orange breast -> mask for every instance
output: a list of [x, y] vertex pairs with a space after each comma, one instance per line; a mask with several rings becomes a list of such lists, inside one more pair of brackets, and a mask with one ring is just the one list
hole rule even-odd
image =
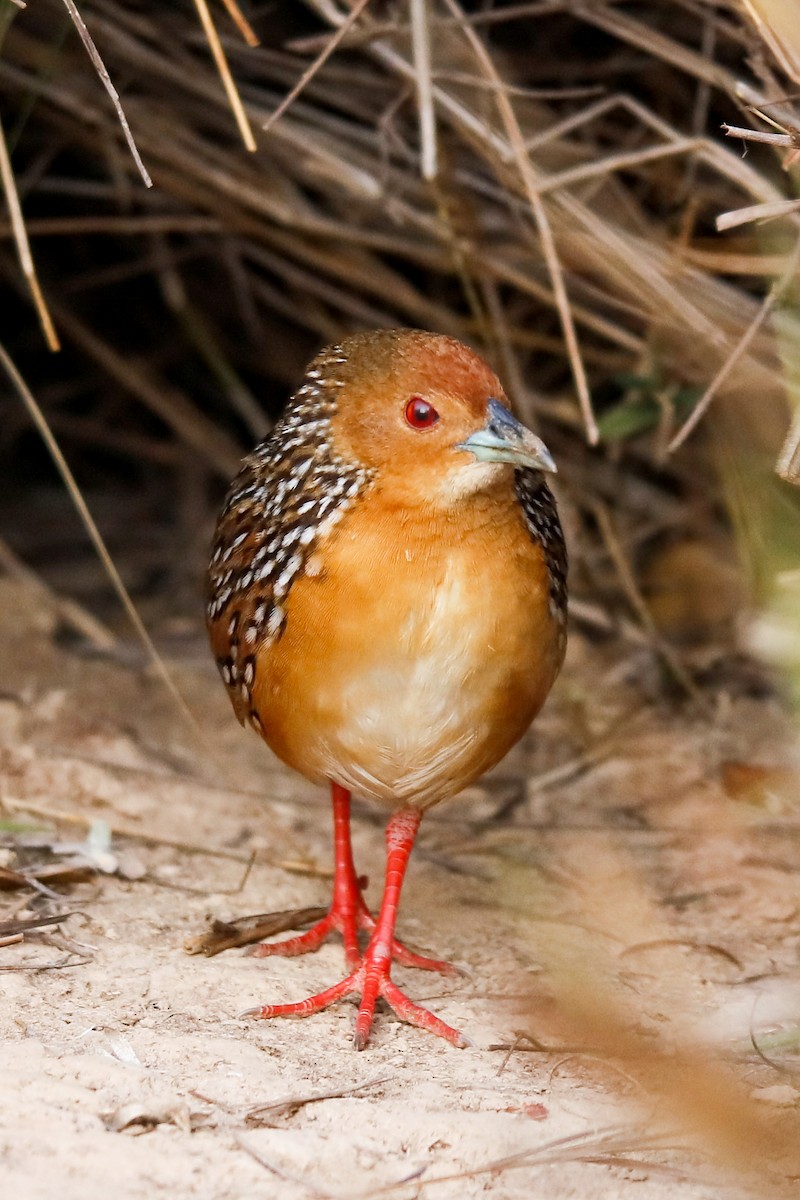
[[269, 745], [284, 760], [314, 782], [330, 779], [369, 799], [426, 807], [461, 790], [505, 755], [539, 710], [557, 674], [563, 655], [563, 634], [550, 611], [547, 571], [541, 549], [530, 537], [511, 487], [506, 494], [481, 496], [450, 514], [411, 519], [404, 511], [385, 511], [376, 492], [342, 521], [309, 564], [309, 571], [293, 584], [287, 607], [287, 623], [279, 642], [264, 647], [258, 655], [253, 697]]

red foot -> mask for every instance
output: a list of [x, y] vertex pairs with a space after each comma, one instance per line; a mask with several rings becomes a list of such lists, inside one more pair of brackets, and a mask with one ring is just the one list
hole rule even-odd
[[273, 1017], [293, 1016], [302, 1017], [317, 1013], [349, 995], [360, 994], [361, 1000], [353, 1039], [356, 1050], [362, 1050], [367, 1046], [377, 999], [381, 996], [401, 1020], [439, 1036], [461, 1049], [471, 1044], [461, 1033], [424, 1008], [414, 1003], [392, 982], [389, 972], [389, 961], [381, 961], [374, 952], [377, 947], [371, 942], [359, 966], [342, 981], [318, 994], [300, 1002], [262, 1006], [247, 1010], [240, 1015], [265, 1019]]
[[[342, 929], [351, 973], [344, 980], [316, 995], [299, 1002], [254, 1008], [240, 1015], [262, 1018], [285, 1016], [306, 1016], [320, 1011], [348, 995], [359, 993], [361, 1000], [354, 1033], [354, 1045], [359, 1051], [367, 1045], [377, 999], [381, 996], [402, 1020], [444, 1038], [459, 1048], [470, 1044], [462, 1034], [425, 1009], [413, 1003], [390, 979], [390, 969], [393, 958], [404, 964], [453, 973], [452, 965], [415, 954], [394, 940], [394, 928], [402, 882], [421, 816], [417, 809], [403, 809], [393, 815], [386, 829], [387, 857], [385, 888], [379, 916], [375, 921], [365, 908], [350, 857], [345, 862], [344, 843], [339, 836], [346, 811], [343, 796], [349, 802], [349, 794], [343, 791], [339, 797], [334, 785], [334, 807], [337, 836], [337, 851], [333, 907], [324, 919], [305, 934], [283, 943], [259, 946], [257, 954], [296, 954], [317, 948], [333, 928]], [[363, 956], [359, 957], [356, 937], [358, 928], [371, 928], [372, 936]], [[345, 846], [349, 856], [349, 835]]]
[[336, 905], [335, 901], [327, 915], [301, 935], [285, 940], [272, 943], [261, 943], [253, 948], [251, 956], [258, 957], [278, 956], [292, 957], [316, 951], [332, 933], [338, 930], [342, 935], [344, 944], [347, 967], [355, 968], [360, 960], [357, 933], [359, 926], [358, 915], [351, 910], [342, 912]]
[[[375, 931], [376, 922], [359, 893], [356, 912], [351, 909], [342, 912], [334, 902], [328, 914], [304, 933], [293, 938], [271, 943], [259, 943], [252, 951], [252, 957], [267, 957], [271, 956], [292, 957], [314, 952], [336, 931], [342, 934], [347, 965], [353, 971], [362, 960], [357, 937], [358, 930]], [[416, 953], [393, 937], [391, 955], [393, 960], [403, 966], [432, 971], [451, 977], [463, 974], [459, 967], [445, 960], [439, 960]]]

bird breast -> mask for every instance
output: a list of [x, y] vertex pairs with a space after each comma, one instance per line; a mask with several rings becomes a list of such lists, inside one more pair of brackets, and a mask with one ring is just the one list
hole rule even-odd
[[259, 656], [254, 693], [266, 740], [281, 757], [314, 781], [330, 779], [369, 799], [425, 807], [456, 793], [504, 756], [537, 713], [558, 670], [548, 593], [548, 572], [540, 547], [531, 540], [513, 495], [502, 512], [482, 513], [475, 504], [467, 528], [441, 515], [420, 520], [377, 520], [374, 506], [352, 512], [319, 551], [316, 569], [293, 584], [284, 635]]

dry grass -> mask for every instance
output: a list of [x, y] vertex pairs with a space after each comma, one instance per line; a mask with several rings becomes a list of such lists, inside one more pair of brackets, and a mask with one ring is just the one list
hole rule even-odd
[[[760, 27], [738, 5], [683, 2], [640, 7], [551, 1], [475, 11], [456, 2], [336, 5], [326, 0], [269, 9], [206, 8], [202, 27], [193, 5], [161, 10], [101, 0], [79, 6], [85, 29], [122, 99], [110, 103], [60, 0], [20, 8], [4, 0], [0, 91], [21, 210], [8, 183], [10, 219], [0, 230], [16, 243], [43, 319], [43, 289], [68, 354], [48, 363], [23, 309], [4, 320], [3, 339], [34, 388], [70, 458], [106, 455], [112, 468], [138, 472], [136, 496], [165, 496], [172, 521], [162, 532], [161, 560], [183, 536], [199, 568], [202, 540], [187, 528], [187, 515], [210, 479], [228, 476], [239, 449], [261, 433], [316, 344], [364, 325], [410, 324], [447, 330], [479, 345], [499, 367], [525, 417], [541, 426], [561, 462], [574, 550], [576, 598], [610, 603], [625, 594], [595, 524], [592, 504], [609, 505], [635, 570], [661, 541], [706, 522], [716, 530], [713, 455], [733, 432], [764, 471], [776, 460], [788, 423], [786, 364], [800, 337], [792, 296], [797, 225], [792, 48], [775, 9], [757, 5]], [[722, 135], [722, 122], [790, 139], [748, 148]], [[4, 254], [0, 268], [11, 288], [24, 288], [16, 261]], [[12, 420], [0, 450], [16, 456], [23, 423]], [[129, 578], [140, 591], [152, 563], [130, 562]], [[156, 186], [145, 190], [130, 139]], [[782, 452], [783, 472], [792, 476], [793, 440]], [[723, 236], [713, 232], [722, 214], [733, 228]], [[223, 76], [215, 77], [206, 34]], [[780, 307], [780, 344], [772, 326]]]

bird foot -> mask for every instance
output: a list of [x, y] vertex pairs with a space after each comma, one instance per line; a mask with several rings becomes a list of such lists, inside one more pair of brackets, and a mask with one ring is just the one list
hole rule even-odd
[[[391, 945], [391, 958], [402, 966], [431, 971], [438, 973], [446, 977], [453, 977], [465, 974], [457, 965], [446, 960], [440, 960], [420, 954], [410, 949], [397, 939], [392, 938]], [[376, 927], [376, 920], [363, 903], [359, 916], [359, 927], [373, 933]]]
[[345, 979], [320, 993], [299, 1002], [258, 1007], [241, 1012], [240, 1017], [252, 1016], [261, 1019], [290, 1016], [303, 1017], [319, 1012], [347, 996], [357, 993], [361, 998], [353, 1041], [356, 1049], [361, 1050], [366, 1047], [371, 1029], [377, 1000], [382, 997], [401, 1020], [443, 1038], [458, 1048], [463, 1048], [472, 1044], [461, 1033], [424, 1008], [412, 1002], [390, 978], [390, 958], [386, 956], [379, 958], [371, 953], [371, 944], [360, 963]]
[[[326, 915], [305, 932], [295, 937], [276, 942], [265, 942], [257, 944], [250, 952], [251, 956], [260, 958], [270, 956], [293, 957], [314, 952], [323, 944], [332, 933], [338, 930], [344, 937], [348, 961], [353, 944], [356, 940], [356, 927], [352, 919], [332, 908]], [[361, 958], [356, 945], [356, 963]]]
[[[376, 922], [363, 900], [359, 891], [356, 902], [345, 907], [334, 904], [326, 915], [303, 934], [282, 941], [258, 944], [251, 952], [253, 957], [292, 957], [314, 952], [336, 931], [342, 935], [348, 969], [354, 972], [360, 963], [362, 958], [358, 942], [358, 930], [374, 933]], [[392, 939], [391, 948], [392, 959], [403, 966], [432, 971], [451, 978], [464, 973], [455, 964], [416, 953], [396, 939]]]

